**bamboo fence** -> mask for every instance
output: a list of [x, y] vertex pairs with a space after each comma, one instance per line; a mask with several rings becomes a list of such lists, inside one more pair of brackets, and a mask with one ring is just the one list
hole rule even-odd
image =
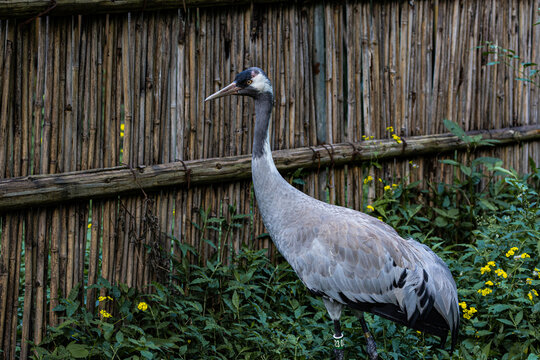
[[[253, 200], [248, 168], [253, 126], [253, 103], [234, 97], [206, 104], [202, 99], [228, 83], [246, 66], [260, 66], [270, 75], [276, 97], [270, 141], [288, 178], [297, 167], [303, 167], [304, 191], [315, 197], [358, 209], [365, 208], [362, 180], [369, 175], [388, 183], [422, 180], [452, 181], [452, 167], [438, 163], [461, 146], [438, 149], [446, 118], [456, 121], [466, 130], [508, 134], [505, 142], [496, 148], [478, 151], [478, 155], [498, 156], [519, 172], [528, 171], [528, 158], [540, 163], [539, 121], [540, 89], [515, 79], [516, 73], [508, 67], [487, 65], [491, 60], [478, 46], [487, 40], [513, 50], [526, 60], [540, 64], [540, 26], [532, 26], [538, 19], [539, 0], [486, 1], [424, 0], [415, 2], [255, 3], [224, 7], [193, 7], [197, 1], [175, 10], [97, 15], [68, 15], [31, 18], [0, 20], [0, 200], [0, 283], [0, 353], [5, 358], [27, 358], [31, 352], [28, 341], [40, 342], [47, 326], [60, 322], [52, 308], [78, 284], [95, 284], [99, 276], [140, 287], [163, 276], [169, 264], [155, 249], [161, 248], [177, 257], [182, 255], [173, 237], [200, 250], [201, 260], [215, 252], [203, 239], [219, 240], [220, 249], [226, 257], [243, 245], [272, 249]], [[197, 227], [206, 215], [234, 221], [233, 214], [249, 214], [227, 238], [219, 239], [211, 230], [202, 233]], [[432, 151], [398, 150], [388, 129], [407, 140], [418, 136]], [[95, 309], [96, 290], [83, 290], [78, 297], [91, 310]], [[228, 170], [241, 163], [234, 176], [221, 176], [219, 165]], [[58, 192], [47, 200], [37, 195], [56, 188]], [[372, 145], [373, 157], [356, 158]], [[208, 168], [214, 177], [199, 180]], [[375, 196], [377, 184], [373, 184], [367, 198]], [[11, 2], [0, 2], [1, 15]], [[377, 160], [381, 168], [368, 166]]]

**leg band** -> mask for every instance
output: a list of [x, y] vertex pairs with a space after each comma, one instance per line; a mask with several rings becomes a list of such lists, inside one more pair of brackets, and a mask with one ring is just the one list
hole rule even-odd
[[342, 350], [344, 347], [344, 338], [342, 333], [340, 336], [333, 335], [334, 344], [334, 348], [338, 350]]

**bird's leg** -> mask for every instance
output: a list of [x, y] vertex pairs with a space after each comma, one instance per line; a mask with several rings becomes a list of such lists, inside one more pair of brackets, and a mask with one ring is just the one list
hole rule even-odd
[[370, 360], [376, 360], [378, 359], [378, 355], [376, 347], [376, 344], [368, 328], [364, 318], [364, 314], [362, 312], [358, 315], [360, 320], [362, 329], [367, 342], [367, 351]]
[[335, 359], [338, 360], [344, 360], [344, 340], [343, 335], [341, 331], [340, 322], [339, 320], [334, 320], [334, 333], [333, 337], [334, 343], [334, 349]]

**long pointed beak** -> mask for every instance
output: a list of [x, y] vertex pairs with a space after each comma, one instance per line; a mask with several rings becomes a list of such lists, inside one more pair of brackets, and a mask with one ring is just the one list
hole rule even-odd
[[205, 99], [205, 102], [214, 99], [221, 97], [230, 95], [237, 94], [240, 89], [237, 85], [236, 82], [233, 82], [224, 88], [209, 96]]

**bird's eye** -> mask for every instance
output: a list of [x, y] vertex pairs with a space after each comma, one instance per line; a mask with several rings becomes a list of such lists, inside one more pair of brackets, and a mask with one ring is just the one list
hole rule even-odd
[[247, 82], [247, 85], [251, 85], [252, 84], [252, 80], [247, 80], [246, 84]]

